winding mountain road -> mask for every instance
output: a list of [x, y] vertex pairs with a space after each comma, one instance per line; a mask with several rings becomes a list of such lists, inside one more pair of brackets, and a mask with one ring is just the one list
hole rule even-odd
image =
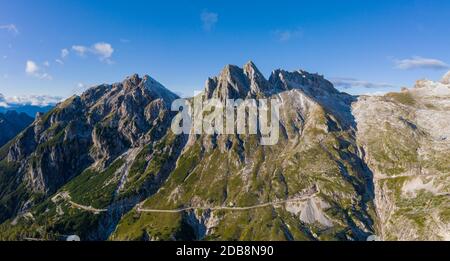
[[178, 213], [193, 210], [205, 210], [216, 211], [220, 210], [231, 211], [242, 211], [260, 208], [279, 205], [288, 203], [292, 202], [301, 201], [307, 200], [312, 198], [321, 191], [317, 190], [312, 193], [295, 198], [287, 199], [258, 204], [250, 206], [242, 207], [229, 207], [225, 206], [211, 207], [204, 207], [200, 206], [198, 207], [194, 206], [176, 209], [167, 210], [161, 209], [153, 209], [141, 208], [141, 204], [138, 204], [136, 210], [137, 212], [150, 213]]
[[97, 214], [99, 213], [109, 211], [106, 209], [98, 209], [91, 206], [87, 206], [81, 205], [72, 201], [69, 200], [68, 202], [74, 207], [76, 208]]
[[[207, 206], [192, 206], [183, 208], [173, 209], [150, 209], [141, 207], [143, 203], [137, 205], [136, 211], [142, 213], [179, 213], [187, 211], [196, 210], [203, 210], [218, 211], [222, 210], [229, 211], [243, 211], [266, 207], [271, 206], [275, 206], [292, 202], [302, 201], [310, 199], [317, 195], [321, 191], [317, 188], [312, 192], [310, 192], [304, 195], [294, 198], [263, 203], [250, 206], [241, 207], [225, 206], [219, 206], [215, 207]], [[67, 201], [74, 207], [78, 209], [98, 214], [102, 212], [107, 212], [109, 209], [98, 209], [91, 206], [87, 206], [76, 203], [70, 200]]]

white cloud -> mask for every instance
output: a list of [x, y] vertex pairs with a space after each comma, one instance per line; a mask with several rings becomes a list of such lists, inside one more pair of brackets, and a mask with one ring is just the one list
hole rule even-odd
[[286, 42], [296, 37], [301, 37], [303, 34], [303, 30], [299, 28], [298, 29], [292, 30], [278, 30], [274, 31], [274, 33], [277, 39], [281, 42]]
[[375, 89], [378, 88], [395, 88], [400, 87], [395, 85], [387, 83], [377, 83], [350, 78], [340, 77], [334, 77], [336, 78], [331, 78], [330, 81], [338, 88], [344, 89], [357, 88]]
[[61, 58], [64, 58], [68, 56], [69, 54], [69, 50], [65, 48], [61, 50], [61, 56], [60, 54]]
[[76, 52], [77, 54], [81, 56], [85, 56], [86, 52], [88, 52], [89, 49], [85, 46], [79, 45], [74, 45], [73, 47], [72, 45], [72, 50]]
[[93, 52], [99, 56], [100, 58], [100, 60], [110, 62], [109, 58], [111, 57], [114, 51], [114, 50], [111, 45], [112, 44], [102, 42], [94, 44], [93, 48]]
[[372, 96], [382, 96], [386, 94], [387, 93], [389, 92], [377, 91], [375, 92], [364, 93], [363, 95]]
[[130, 43], [131, 41], [130, 40], [125, 38], [121, 38], [120, 41], [122, 43]]
[[56, 59], [55, 62], [59, 64], [64, 65], [64, 62], [60, 59]]
[[26, 68], [25, 70], [27, 74], [32, 75], [38, 72], [39, 71], [39, 67], [37, 65], [34, 61], [28, 60], [26, 63]]
[[12, 24], [9, 24], [5, 25], [0, 25], [0, 30], [7, 30], [9, 32], [13, 33], [15, 35], [19, 34], [19, 30], [17, 29], [16, 25]]
[[440, 70], [447, 69], [450, 67], [446, 63], [440, 60], [436, 59], [428, 58], [424, 58], [419, 56], [415, 56], [413, 57], [408, 59], [396, 60], [394, 61], [396, 65], [395, 67], [398, 69], [406, 70], [417, 69], [425, 69]]
[[26, 63], [26, 65], [25, 72], [29, 75], [40, 79], [47, 80], [51, 80], [53, 79], [51, 75], [50, 75], [46, 72], [41, 70], [41, 69], [34, 61], [30, 60], [29, 59]]
[[50, 62], [49, 61], [45, 61], [43, 64], [44, 66], [49, 67], [50, 67]]
[[113, 63], [110, 58], [111, 58], [113, 53], [114, 53], [114, 49], [111, 44], [104, 42], [98, 42], [89, 47], [81, 45], [76, 45], [72, 46], [72, 50], [76, 52], [79, 56], [85, 57], [88, 53], [93, 54], [97, 56], [100, 60], [109, 64]]
[[[22, 96], [18, 96], [4, 97], [3, 95], [3, 102], [7, 104], [8, 106], [15, 105], [24, 105], [43, 106], [54, 105], [60, 102], [64, 99], [61, 97], [57, 96], [41, 95], [43, 96], [37, 95], [24, 95]], [[0, 99], [1, 103], [2, 99]]]
[[203, 29], [206, 31], [211, 31], [214, 27], [215, 25], [218, 21], [218, 14], [213, 12], [209, 12], [206, 10], [204, 10], [201, 14], [201, 16], [200, 17], [203, 24]]

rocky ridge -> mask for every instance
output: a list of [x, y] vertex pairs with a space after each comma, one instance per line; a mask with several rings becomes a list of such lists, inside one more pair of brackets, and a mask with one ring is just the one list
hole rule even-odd
[[1, 214], [0, 239], [20, 239], [27, 237], [54, 239], [59, 235], [76, 234], [87, 240], [363, 240], [375, 233], [383, 239], [411, 240], [432, 239], [448, 239], [448, 196], [450, 167], [448, 160], [448, 77], [439, 82], [421, 81], [412, 89], [380, 96], [352, 96], [338, 91], [322, 76], [300, 70], [292, 72], [276, 69], [267, 80], [253, 63], [249, 62], [241, 68], [233, 65], [226, 66], [219, 75], [207, 79], [202, 97], [221, 99], [269, 98], [280, 100], [280, 139], [276, 146], [261, 146], [258, 135], [238, 134], [208, 135], [204, 134], [174, 135], [169, 128], [175, 113], [170, 111], [170, 105], [177, 96], [150, 77], [130, 76], [121, 83], [100, 85], [60, 103], [51, 111], [41, 116], [9, 144], [3, 147], [0, 154]]
[[446, 155], [450, 155], [450, 85], [447, 80], [448, 74], [440, 83], [427, 80], [418, 81], [413, 89], [405, 89], [399, 93], [390, 93], [384, 96], [360, 97], [353, 107], [353, 113], [356, 119], [358, 128], [357, 138], [358, 142], [365, 152], [364, 159], [374, 174], [375, 188], [378, 222], [378, 230], [381, 237], [386, 240], [449, 240], [450, 230], [449, 223], [450, 161]]

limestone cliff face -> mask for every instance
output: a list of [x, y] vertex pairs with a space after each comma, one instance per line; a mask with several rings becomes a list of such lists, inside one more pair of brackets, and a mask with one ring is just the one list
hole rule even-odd
[[59, 104], [53, 109], [44, 115], [39, 115], [35, 121], [29, 127], [16, 137], [14, 141], [3, 148], [4, 154], [1, 159], [4, 165], [14, 168], [15, 181], [9, 185], [10, 191], [1, 192], [5, 194], [15, 195], [16, 191], [20, 187], [30, 195], [36, 195], [18, 202], [14, 202], [14, 212], [25, 210], [30, 203], [39, 199], [41, 194], [45, 197], [53, 194], [61, 187], [76, 177], [88, 168], [102, 170], [106, 168], [121, 155], [130, 149], [159, 140], [166, 132], [171, 120], [170, 103], [178, 97], [166, 89], [160, 84], [148, 76], [141, 79], [137, 75], [133, 75], [122, 82], [110, 85], [101, 85], [90, 89], [80, 96], [74, 96]]
[[280, 110], [280, 140], [275, 146], [261, 146], [260, 135], [237, 134], [219, 135], [191, 135], [178, 160], [175, 168], [159, 191], [140, 204], [139, 208], [159, 210], [185, 208], [192, 209], [175, 213], [141, 213], [136, 208], [121, 220], [111, 238], [123, 240], [148, 238], [155, 239], [200, 239], [207, 240], [222, 239], [255, 240], [363, 240], [374, 231], [370, 213], [373, 209], [372, 193], [370, 172], [359, 157], [349, 112], [352, 96], [338, 92], [323, 76], [302, 71], [288, 72], [279, 70], [274, 72], [268, 81], [265, 78], [251, 61], [242, 67], [227, 65], [219, 75], [208, 80], [202, 95], [220, 100], [254, 98], [276, 99], [282, 104]]
[[412, 240], [449, 239], [449, 175], [450, 95], [447, 75], [441, 82], [419, 81], [415, 88], [385, 95], [355, 97], [338, 91], [323, 76], [302, 71], [275, 70], [267, 80], [253, 63], [249, 62], [242, 67], [228, 65], [216, 76], [208, 79], [201, 96], [221, 100], [255, 98], [275, 99], [280, 102], [280, 135], [277, 145], [263, 146], [260, 141], [262, 134], [197, 134], [175, 135], [169, 127], [176, 114], [170, 111], [170, 105], [176, 96], [151, 77], [132, 75], [120, 83], [96, 86], [57, 105], [52, 111], [40, 116], [27, 128], [0, 150], [0, 234], [0, 239], [18, 240], [28, 237], [55, 239], [60, 235], [77, 234], [85, 240], [339, 240], [364, 240], [370, 235], [375, 234], [386, 240]]
[[383, 96], [360, 97], [353, 107], [353, 111], [357, 122], [358, 134], [358, 143], [364, 148], [365, 154], [364, 159], [374, 173], [375, 193], [375, 201], [377, 213], [377, 231], [384, 240], [449, 240], [450, 232], [449, 206], [450, 180], [450, 141], [450, 86], [445, 79], [441, 82], [434, 82], [425, 80], [419, 81], [413, 89], [406, 89], [399, 93], [390, 93]]

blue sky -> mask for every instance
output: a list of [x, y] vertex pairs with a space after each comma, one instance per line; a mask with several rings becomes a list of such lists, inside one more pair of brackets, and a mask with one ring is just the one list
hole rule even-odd
[[345, 90], [353, 94], [396, 90], [403, 86], [412, 86], [415, 80], [425, 78], [437, 80], [449, 69], [450, 57], [450, 1], [430, 0], [399, 0], [373, 1], [369, 0], [263, 1], [206, 0], [164, 1], [112, 1], [0, 0], [0, 93], [5, 96], [24, 95], [46, 95], [66, 97], [93, 84], [116, 82], [133, 73], [148, 74], [176, 92], [188, 95], [202, 88], [207, 77], [215, 75], [227, 64], [241, 65], [252, 59], [267, 77], [273, 69], [280, 68], [290, 70], [301, 69], [322, 74], [343, 86], [350, 87]]

